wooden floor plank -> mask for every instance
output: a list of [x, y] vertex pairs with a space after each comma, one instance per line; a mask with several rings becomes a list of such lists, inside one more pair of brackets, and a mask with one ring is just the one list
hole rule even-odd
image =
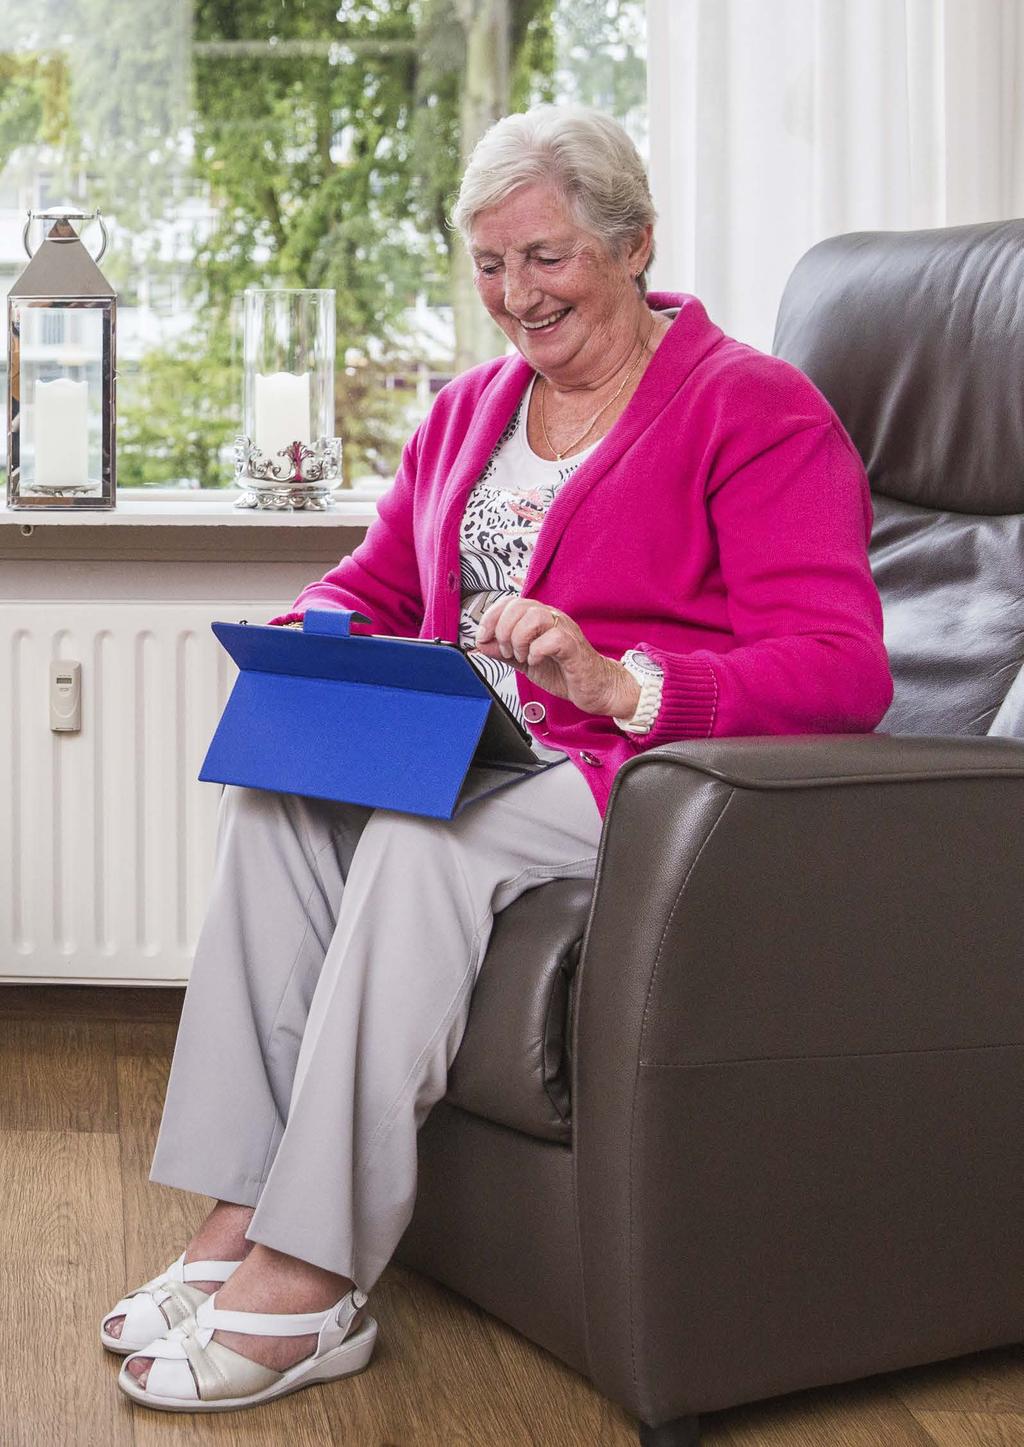
[[180, 987], [126, 987], [11, 985], [0, 985], [0, 1019], [63, 1020], [77, 1022], [85, 1020], [168, 1022], [175, 1023], [179, 1018], [185, 990]]
[[776, 1401], [755, 1404], [708, 1416], [704, 1423], [704, 1447], [935, 1447], [934, 1439], [903, 1403], [889, 1394], [884, 1382], [877, 1379], [833, 1388], [798, 1393]]
[[1024, 1422], [1024, 1348], [1016, 1346], [961, 1358], [955, 1363], [942, 1363], [891, 1379], [894, 1390], [916, 1416], [924, 1412], [962, 1412], [986, 1414], [1018, 1414]]
[[199, 1196], [153, 1184], [148, 1179], [162, 1108], [176, 1028], [170, 1024], [125, 1024], [115, 1026], [117, 1091], [121, 1146], [121, 1182], [124, 1203], [126, 1283], [133, 1286], [148, 1279], [177, 1257], [213, 1204]]
[[336, 1441], [399, 1447], [536, 1447], [540, 1440], [526, 1428], [516, 1399], [501, 1370], [478, 1308], [406, 1268], [391, 1266], [377, 1283], [370, 1304], [382, 1331], [373, 1363], [365, 1374], [324, 1393]]
[[598, 1447], [636, 1447], [637, 1429], [635, 1419], [595, 1391], [589, 1382], [545, 1351], [497, 1319], [481, 1313], [480, 1324], [491, 1340], [506, 1380], [533, 1441], [549, 1447], [576, 1447], [583, 1442]]
[[921, 1413], [920, 1420], [929, 1432], [937, 1447], [1024, 1447], [1024, 1417], [1019, 1416], [976, 1413], [948, 1412], [946, 1413]]
[[10, 1019], [0, 1021], [0, 1129], [19, 1131], [96, 1131], [110, 1133], [117, 1131], [114, 1026], [104, 1021], [80, 1021]]
[[320, 1397], [325, 1389], [314, 1387], [258, 1409], [208, 1414], [162, 1413], [137, 1406], [118, 1392], [131, 1414], [136, 1447], [225, 1447], [335, 1447], [365, 1447], [360, 1438], [334, 1437], [322, 1408]]
[[0, 1131], [0, 1369], [0, 1441], [7, 1447], [42, 1447], [70, 1442], [82, 1447], [133, 1447], [131, 1423], [113, 1386], [109, 1363], [96, 1334], [100, 1314], [120, 1280], [123, 1231], [119, 1186], [118, 1142], [115, 1135], [92, 1132], [22, 1132]]

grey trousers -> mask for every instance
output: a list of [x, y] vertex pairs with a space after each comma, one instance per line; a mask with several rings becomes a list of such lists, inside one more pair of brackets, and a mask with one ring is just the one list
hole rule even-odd
[[211, 905], [200, 938], [180, 1023], [151, 1180], [256, 1208], [247, 1237], [347, 1277], [368, 1293], [384, 1269], [412, 1216], [416, 1187], [416, 1132], [446, 1088], [447, 1073], [459, 1046], [495, 914], [532, 886], [557, 877], [594, 877], [601, 824], [598, 808], [578, 768], [568, 762], [474, 802], [450, 822], [231, 787], [223, 795]]

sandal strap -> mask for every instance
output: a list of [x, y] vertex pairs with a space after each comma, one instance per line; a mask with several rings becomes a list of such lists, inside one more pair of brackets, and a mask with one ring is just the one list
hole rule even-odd
[[238, 1261], [202, 1261], [186, 1263], [184, 1251], [167, 1269], [125, 1296], [129, 1297], [142, 1293], [153, 1293], [161, 1289], [166, 1290], [170, 1283], [187, 1284], [200, 1280], [218, 1281], [222, 1284], [229, 1278], [242, 1262]]
[[223, 1310], [216, 1307], [216, 1293], [198, 1307], [196, 1314], [196, 1325], [201, 1330], [215, 1331], [220, 1330], [259, 1336], [280, 1337], [319, 1335], [324, 1327], [341, 1313], [341, 1309], [351, 1303], [351, 1310], [346, 1313], [349, 1317], [366, 1302], [368, 1296], [354, 1287], [345, 1299], [324, 1311], [305, 1314], [273, 1314]]
[[214, 1331], [221, 1330], [260, 1336], [279, 1337], [317, 1335], [325, 1322], [331, 1315], [330, 1311], [299, 1315], [257, 1313], [217, 1309], [213, 1304], [216, 1297], [211, 1297], [197, 1309], [196, 1319], [199, 1329]]
[[139, 1349], [128, 1356], [125, 1361], [130, 1362], [136, 1359], [153, 1359], [182, 1360], [186, 1359], [185, 1343], [188, 1332], [188, 1319], [163, 1337], [154, 1340], [145, 1347]]
[[200, 1280], [218, 1281], [222, 1283], [226, 1282], [240, 1265], [241, 1261], [224, 1261], [209, 1260], [183, 1263], [183, 1274], [182, 1278], [185, 1283]]
[[160, 1288], [166, 1283], [172, 1281], [180, 1283], [184, 1283], [184, 1262], [185, 1254], [184, 1252], [168, 1266], [165, 1270], [132, 1291], [126, 1294], [128, 1297], [143, 1293], [151, 1293]]

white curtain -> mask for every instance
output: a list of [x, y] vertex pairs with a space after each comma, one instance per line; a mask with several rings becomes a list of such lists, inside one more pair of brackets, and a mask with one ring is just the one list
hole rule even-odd
[[659, 217], [653, 287], [695, 293], [726, 332], [768, 351], [785, 280], [801, 254], [823, 237], [855, 230], [925, 228], [1024, 215], [1024, 0], [647, 0], [651, 179]]

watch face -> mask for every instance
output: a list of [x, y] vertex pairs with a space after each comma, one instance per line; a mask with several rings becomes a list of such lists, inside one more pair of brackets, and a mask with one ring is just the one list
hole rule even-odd
[[627, 654], [624, 662], [639, 672], [652, 676], [658, 676], [662, 670], [645, 654], [636, 650], [630, 650]]

